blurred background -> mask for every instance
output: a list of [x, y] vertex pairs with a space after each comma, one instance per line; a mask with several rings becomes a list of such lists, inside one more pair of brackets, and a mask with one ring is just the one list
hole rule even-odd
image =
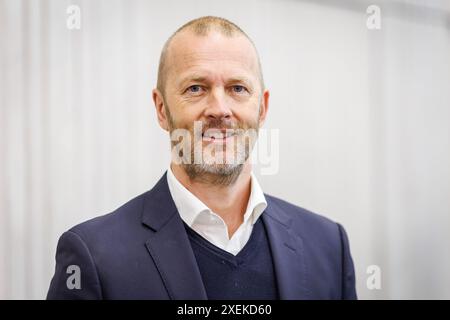
[[[257, 164], [255, 171], [265, 191], [342, 223], [348, 232], [356, 270], [358, 295], [363, 299], [450, 299], [450, 2], [446, 0], [375, 1], [353, 0], [230, 0], [224, 1], [70, 0], [0, 0], [0, 299], [45, 299], [55, 264], [54, 257], [58, 237], [70, 227], [93, 217], [108, 213], [133, 197], [150, 189], [167, 168], [170, 159], [168, 135], [157, 124], [150, 92], [155, 85], [160, 51], [165, 40], [180, 26], [189, 20], [204, 15], [217, 15], [234, 21], [253, 38], [261, 57], [266, 84], [271, 91], [271, 102], [266, 129], [279, 129], [279, 171], [274, 175], [261, 175]], [[80, 9], [80, 29], [68, 27], [68, 20], [76, 13], [71, 5]], [[369, 285], [372, 267], [380, 271], [380, 286], [374, 288]], [[380, 9], [379, 13], [369, 8], [372, 4]]]

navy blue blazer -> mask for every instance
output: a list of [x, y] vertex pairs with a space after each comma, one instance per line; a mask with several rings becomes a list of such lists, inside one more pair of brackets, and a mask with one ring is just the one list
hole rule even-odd
[[[207, 299], [200, 272], [184, 226], [169, 191], [165, 174], [150, 191], [138, 196], [111, 213], [85, 222], [74, 227], [60, 237], [57, 247], [55, 272], [46, 299]], [[274, 197], [266, 195], [268, 206], [261, 216], [265, 224], [272, 253], [278, 290], [281, 299], [356, 299], [354, 268], [345, 231], [342, 226], [326, 218]]]

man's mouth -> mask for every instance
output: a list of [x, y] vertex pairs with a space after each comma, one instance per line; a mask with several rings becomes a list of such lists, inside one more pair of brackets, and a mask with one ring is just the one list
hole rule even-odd
[[202, 133], [202, 139], [205, 141], [220, 143], [226, 142], [236, 135], [236, 131], [232, 129], [209, 129]]

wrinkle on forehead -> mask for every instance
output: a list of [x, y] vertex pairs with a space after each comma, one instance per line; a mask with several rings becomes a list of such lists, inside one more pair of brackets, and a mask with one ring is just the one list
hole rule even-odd
[[178, 61], [172, 64], [173, 71], [178, 75], [191, 69], [197, 69], [214, 68], [214, 70], [205, 70], [208, 71], [213, 71], [221, 69], [224, 65], [231, 72], [235, 71], [246, 72], [253, 74], [253, 76], [257, 76], [256, 64], [251, 60], [244, 57], [235, 57], [231, 56], [226, 53], [213, 56], [210, 54], [195, 53], [180, 56]]
[[180, 54], [178, 57], [184, 64], [189, 65], [195, 64], [202, 61], [210, 61], [208, 62], [222, 61], [235, 62], [235, 63], [244, 65], [251, 68], [256, 65], [255, 61], [248, 54], [231, 51], [226, 51], [206, 52], [198, 51], [196, 52]]

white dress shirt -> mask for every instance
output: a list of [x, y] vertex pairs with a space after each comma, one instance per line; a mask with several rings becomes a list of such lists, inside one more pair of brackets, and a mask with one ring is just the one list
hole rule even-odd
[[199, 199], [182, 185], [175, 176], [169, 166], [167, 173], [167, 180], [170, 192], [175, 204], [182, 219], [187, 225], [204, 238], [216, 246], [236, 256], [249, 240], [254, 224], [263, 212], [267, 206], [267, 202], [260, 186], [255, 176], [251, 172], [251, 191], [246, 211], [244, 215], [243, 223], [239, 227], [233, 235], [229, 239], [227, 226], [222, 218], [211, 210]]

